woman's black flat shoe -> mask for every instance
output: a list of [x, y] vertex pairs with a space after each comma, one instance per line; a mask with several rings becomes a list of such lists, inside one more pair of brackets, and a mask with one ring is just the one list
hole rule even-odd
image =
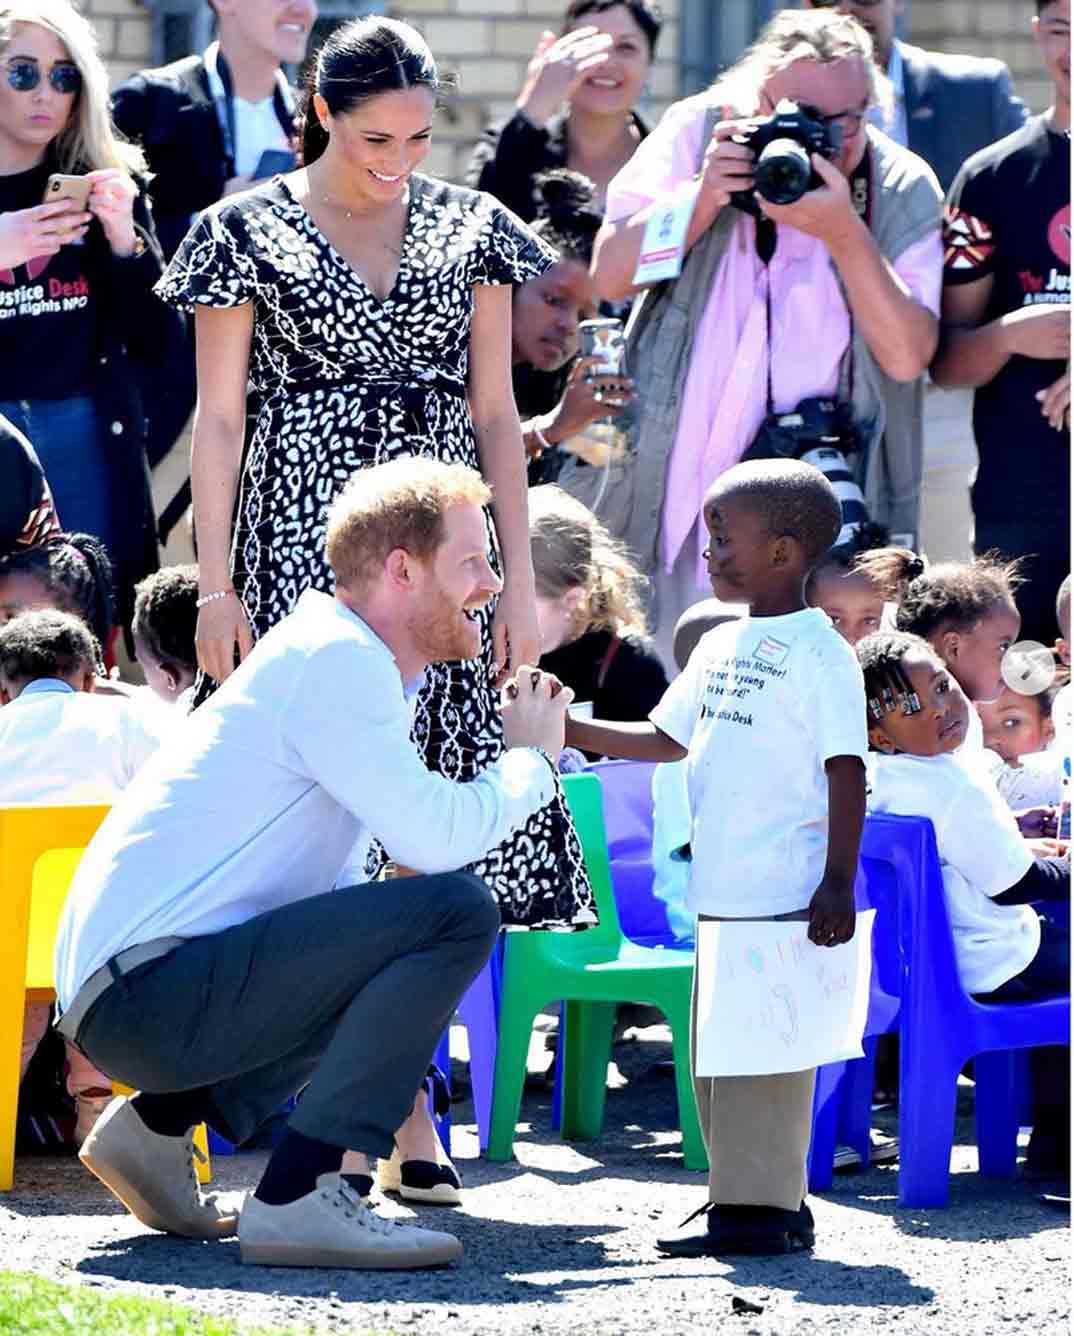
[[458, 1205], [461, 1201], [461, 1181], [453, 1165], [449, 1162], [436, 1163], [420, 1160], [401, 1161], [397, 1147], [390, 1158], [378, 1161], [378, 1185], [383, 1193], [397, 1195], [406, 1201], [443, 1205]]

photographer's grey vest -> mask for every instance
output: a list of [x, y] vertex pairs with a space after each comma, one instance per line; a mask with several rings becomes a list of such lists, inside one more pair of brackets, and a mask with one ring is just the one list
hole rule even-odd
[[[727, 207], [687, 256], [679, 279], [645, 291], [635, 304], [628, 329], [628, 365], [636, 383], [638, 410], [629, 451], [623, 459], [612, 463], [598, 510], [602, 521], [629, 546], [646, 572], [656, 571], [660, 557], [660, 529], [667, 465], [676, 437], [680, 405], [695, 334], [734, 227], [742, 214]], [[866, 446], [852, 462], [872, 517], [897, 534], [916, 534], [922, 473], [922, 379], [899, 384], [882, 371], [855, 324], [853, 352], [853, 414]], [[868, 126], [872, 164], [871, 232], [882, 255], [891, 263], [911, 245], [940, 229], [942, 199], [935, 177], [925, 162]], [[601, 493], [602, 469], [580, 470], [569, 465], [559, 481], [591, 506]], [[707, 117], [701, 145], [706, 146], [722, 109], [713, 106]]]

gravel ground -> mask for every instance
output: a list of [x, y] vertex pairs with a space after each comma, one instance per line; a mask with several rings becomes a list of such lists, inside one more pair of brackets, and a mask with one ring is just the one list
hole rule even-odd
[[[666, 1032], [656, 1027], [615, 1048], [620, 1080], [609, 1090], [605, 1132], [599, 1143], [564, 1145], [550, 1128], [550, 1091], [527, 1090], [514, 1165], [491, 1165], [479, 1159], [470, 1104], [455, 1106], [455, 1157], [467, 1186], [461, 1210], [422, 1209], [425, 1222], [455, 1231], [467, 1246], [464, 1260], [451, 1271], [406, 1274], [242, 1268], [235, 1241], [201, 1244], [148, 1233], [74, 1160], [27, 1159], [18, 1164], [15, 1191], [0, 1199], [4, 1267], [110, 1290], [163, 1298], [247, 1323], [332, 1332], [481, 1333], [676, 1333], [718, 1329], [750, 1336], [810, 1332], [990, 1335], [995, 1332], [1055, 1336], [1069, 1331], [1069, 1238], [1067, 1218], [1038, 1201], [1039, 1185], [991, 1183], [977, 1176], [968, 1090], [960, 1110], [950, 1205], [947, 1210], [907, 1211], [896, 1209], [896, 1174], [890, 1167], [837, 1177], [833, 1192], [811, 1200], [818, 1223], [814, 1255], [722, 1262], [660, 1259], [650, 1243], [703, 1201], [703, 1177], [681, 1168]], [[218, 1187], [254, 1185], [266, 1157], [256, 1152], [215, 1160]], [[737, 1311], [742, 1300], [762, 1311]]]

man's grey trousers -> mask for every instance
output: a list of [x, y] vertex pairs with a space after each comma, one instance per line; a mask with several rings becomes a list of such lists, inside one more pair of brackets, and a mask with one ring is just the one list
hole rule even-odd
[[77, 1044], [107, 1075], [139, 1090], [161, 1094], [204, 1088], [220, 1116], [220, 1134], [242, 1141], [288, 1097], [309, 1084], [288, 1125], [309, 1138], [379, 1156], [391, 1154], [394, 1133], [407, 1117], [437, 1044], [466, 989], [491, 952], [499, 925], [499, 911], [486, 885], [472, 874], [460, 872], [366, 884], [302, 899], [215, 934], [191, 939], [167, 954], [117, 978], [89, 1010], [78, 1029]]

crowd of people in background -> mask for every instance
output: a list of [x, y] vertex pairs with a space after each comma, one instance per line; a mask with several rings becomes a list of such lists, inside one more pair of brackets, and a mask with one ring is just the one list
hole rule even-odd
[[[0, 804], [102, 802], [113, 809], [75, 878], [57, 949], [58, 1020], [83, 1160], [147, 1226], [203, 1239], [237, 1232], [247, 1263], [399, 1267], [446, 1264], [462, 1251], [452, 1234], [384, 1221], [368, 1205], [373, 1182], [410, 1200], [457, 1204], [462, 1181], [440, 1145], [421, 1089], [434, 1045], [501, 927], [585, 931], [597, 906], [559, 775], [607, 756], [655, 761], [653, 873], [675, 935], [688, 943], [706, 919], [804, 920], [817, 947], [840, 946], [854, 935], [853, 884], [866, 808], [933, 821], [960, 976], [966, 992], [995, 1002], [1064, 992], [1069, 984], [1070, 576], [1070, 0], [1036, 0], [1031, 24], [1055, 100], [1030, 115], [1002, 62], [924, 51], [896, 37], [897, 0], [816, 0], [777, 12], [738, 62], [654, 122], [641, 109], [663, 22], [651, 0], [572, 0], [536, 48], [512, 115], [483, 134], [461, 185], [422, 172], [450, 81], [406, 17], [345, 22], [307, 59], [316, 0], [209, 0], [218, 34], [209, 49], [109, 88], [92, 27], [68, 0], [8, 0], [0, 20]], [[814, 1069], [695, 1082], [711, 1169], [701, 1229], [659, 1241], [669, 1255], [785, 1252], [813, 1246], [805, 1180]], [[239, 1143], [304, 1086], [304, 1095], [246, 1204], [200, 1191], [187, 1170], [197, 1122]], [[1042, 1048], [1034, 1059], [1033, 1171], [1069, 1178], [1067, 1056]], [[782, 195], [761, 176], [761, 148], [775, 123], [805, 146], [803, 188]], [[189, 482], [155, 515], [149, 474], [190, 430]], [[1046, 682], [1023, 691], [1008, 654], [1023, 639], [1052, 650]], [[194, 561], [160, 568], [160, 537], [187, 527]], [[34, 1003], [24, 1022], [24, 1074], [49, 1023]], [[741, 666], [757, 654], [782, 671], [758, 684]], [[109, 1101], [113, 1077], [143, 1093]], [[613, 361], [587, 335], [613, 331]], [[666, 268], [649, 271], [658, 228]]]

